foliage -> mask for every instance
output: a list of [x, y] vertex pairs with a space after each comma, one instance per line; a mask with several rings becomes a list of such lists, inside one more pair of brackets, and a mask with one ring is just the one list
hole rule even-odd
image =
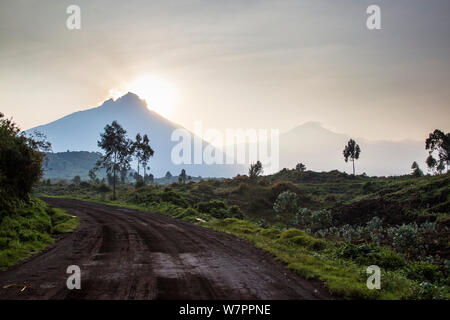
[[259, 160], [255, 163], [250, 165], [249, 172], [249, 178], [252, 180], [256, 179], [259, 176], [263, 173], [263, 168], [262, 164]]
[[116, 172], [125, 169], [129, 169], [130, 167], [132, 143], [126, 136], [126, 130], [121, 127], [115, 120], [110, 125], [106, 125], [104, 131], [101, 135], [97, 145], [105, 151], [105, 155], [97, 162], [97, 166], [100, 166], [106, 169], [108, 173], [113, 173], [113, 198], [116, 198]]
[[48, 207], [42, 200], [32, 199], [26, 204], [21, 205], [0, 220], [0, 270], [13, 265], [30, 255], [42, 250], [49, 244], [53, 242], [55, 237], [60, 234], [73, 231], [78, 225], [78, 219], [71, 216], [66, 213], [61, 209], [53, 209]]
[[306, 171], [306, 165], [305, 165], [302, 163], [298, 163], [295, 168], [295, 170], [299, 171], [297, 172], [302, 172]]
[[[425, 144], [426, 150], [429, 150], [429, 157], [427, 160], [427, 165], [431, 168], [437, 167], [438, 171], [443, 171], [446, 166], [448, 171], [448, 167], [450, 160], [450, 133], [445, 133], [437, 128], [433, 133], [430, 133], [428, 138], [426, 139]], [[432, 155], [434, 151], [438, 153], [439, 161], [435, 160]]]
[[349, 158], [352, 161], [353, 165], [353, 175], [355, 175], [355, 160], [359, 159], [359, 157], [361, 150], [358, 144], [356, 144], [355, 140], [351, 139], [350, 139], [345, 147], [343, 151], [345, 162], [348, 162]]
[[278, 196], [273, 206], [274, 211], [279, 214], [289, 215], [293, 215], [297, 212], [299, 205], [298, 200], [299, 202], [299, 199], [296, 193], [288, 191], [285, 191], [278, 195]]
[[45, 137], [38, 133], [33, 136], [27, 136], [21, 132], [15, 123], [10, 119], [5, 118], [0, 112], [0, 209], [12, 209], [16, 200], [26, 200], [26, 199], [34, 183], [38, 182], [42, 174], [42, 168], [45, 152], [50, 149], [50, 144], [45, 141]]

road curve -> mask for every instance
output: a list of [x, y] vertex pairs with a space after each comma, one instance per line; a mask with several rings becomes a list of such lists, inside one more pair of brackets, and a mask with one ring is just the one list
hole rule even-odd
[[[77, 230], [58, 241], [47, 250], [5, 271], [0, 273], [0, 299], [329, 299], [330, 297], [320, 284], [305, 280], [286, 269], [284, 265], [276, 261], [267, 253], [236, 237], [157, 214], [68, 199], [49, 199], [45, 202], [52, 206], [67, 209], [69, 213], [79, 217], [81, 224]], [[81, 270], [81, 290], [69, 290], [65, 284], [69, 275], [65, 272], [69, 265], [78, 265]]]

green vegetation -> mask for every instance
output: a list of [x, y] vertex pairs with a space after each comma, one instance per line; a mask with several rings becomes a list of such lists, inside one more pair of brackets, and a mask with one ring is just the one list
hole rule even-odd
[[0, 270], [9, 267], [28, 256], [41, 250], [54, 241], [54, 237], [73, 230], [77, 227], [79, 221], [60, 209], [52, 209], [40, 200], [31, 198], [29, 194], [34, 183], [38, 182], [42, 174], [42, 165], [46, 151], [50, 151], [50, 145], [43, 136], [38, 133], [33, 136], [28, 137], [20, 132], [20, 130], [11, 120], [7, 119], [0, 112]]
[[[46, 163], [44, 163], [44, 172], [43, 179], [50, 179], [53, 181], [60, 181], [65, 179], [70, 180], [77, 176], [84, 180], [90, 179], [89, 170], [93, 168], [98, 160], [101, 158], [101, 154], [97, 152], [75, 151], [66, 151], [68, 152], [46, 153]], [[106, 177], [106, 170], [100, 170], [96, 174], [95, 178], [101, 179]]]
[[[290, 268], [304, 277], [318, 279], [324, 282], [331, 292], [339, 297], [373, 299], [449, 299], [449, 214], [450, 174], [431, 176], [373, 177], [348, 175], [337, 171], [319, 173], [307, 171], [284, 169], [274, 175], [252, 178], [239, 176], [232, 179], [216, 180], [172, 184], [166, 187], [154, 185], [136, 188], [133, 184], [120, 186], [117, 200], [111, 201], [110, 190], [100, 194], [100, 185], [40, 185], [34, 191], [41, 195], [49, 195], [95, 201], [150, 211], [182, 219], [247, 239], [257, 246], [271, 253]], [[369, 290], [366, 286], [366, 268], [374, 263], [382, 268], [382, 290]]]
[[0, 220], [0, 270], [12, 266], [21, 260], [44, 249], [48, 245], [53, 243], [54, 239], [62, 234], [73, 231], [78, 226], [79, 222], [77, 218], [69, 215], [63, 209], [49, 208], [43, 201], [36, 199], [32, 199], [27, 203], [15, 209], [15, 211], [7, 214], [3, 214]]

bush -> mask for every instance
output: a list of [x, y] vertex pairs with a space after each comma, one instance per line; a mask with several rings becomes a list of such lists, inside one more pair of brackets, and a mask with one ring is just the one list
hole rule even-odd
[[109, 188], [106, 184], [102, 184], [97, 188], [98, 192], [102, 193], [106, 193], [112, 191], [111, 188]]
[[314, 231], [321, 229], [328, 228], [332, 222], [332, 218], [331, 214], [329, 210], [310, 210], [306, 208], [303, 208], [298, 210], [296, 214], [294, 223], [299, 226], [310, 229]]
[[238, 206], [234, 205], [228, 207], [223, 201], [217, 200], [213, 200], [205, 202], [200, 202], [196, 205], [196, 209], [200, 212], [208, 214], [215, 218], [222, 219], [229, 218], [244, 219], [245, 216]]
[[389, 270], [396, 270], [401, 268], [406, 265], [406, 260], [398, 254], [393, 251], [389, 249], [376, 246], [368, 244], [357, 245], [353, 244], [346, 244], [340, 248], [338, 252], [338, 256], [355, 261], [358, 264], [364, 266], [376, 265], [382, 268]]
[[404, 252], [408, 252], [416, 250], [419, 243], [419, 238], [418, 227], [416, 223], [410, 224], [404, 224], [400, 226], [396, 227], [392, 227], [388, 229], [388, 234], [392, 239], [392, 244], [395, 249]]
[[288, 191], [287, 191], [280, 193], [276, 200], [273, 206], [274, 211], [278, 213], [279, 214], [292, 214], [292, 215], [296, 213], [298, 209], [298, 197], [296, 193]]
[[436, 265], [432, 265], [423, 261], [415, 262], [406, 268], [405, 269], [408, 278], [414, 280], [421, 282], [425, 281], [434, 282], [438, 282], [442, 279], [442, 274]]
[[173, 190], [169, 189], [166, 188], [162, 194], [161, 195], [161, 199], [162, 201], [170, 203], [180, 207], [187, 208], [188, 204], [185, 198]]

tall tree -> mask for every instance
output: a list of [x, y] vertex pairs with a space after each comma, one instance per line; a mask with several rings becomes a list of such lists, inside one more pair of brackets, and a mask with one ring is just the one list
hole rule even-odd
[[106, 169], [108, 173], [112, 172], [113, 184], [113, 199], [116, 199], [116, 186], [117, 176], [115, 172], [130, 168], [131, 155], [132, 149], [132, 142], [127, 138], [126, 131], [120, 124], [114, 121], [109, 125], [105, 125], [104, 132], [100, 135], [100, 139], [98, 142], [98, 146], [104, 150], [105, 154], [97, 163], [97, 167], [100, 166]]
[[263, 173], [263, 168], [262, 164], [259, 160], [255, 163], [250, 165], [249, 172], [249, 178], [253, 180], [255, 179]]
[[305, 165], [302, 163], [298, 163], [295, 168], [296, 170], [297, 171], [302, 172], [306, 171], [306, 165]]
[[179, 182], [185, 183], [187, 178], [187, 175], [185, 169], [182, 169], [180, 174], [179, 177]]
[[345, 162], [348, 162], [348, 160], [352, 161], [353, 165], [353, 175], [355, 175], [355, 160], [359, 159], [359, 156], [361, 152], [361, 150], [358, 144], [357, 145], [355, 141], [356, 140], [350, 139], [345, 147], [343, 151]]
[[141, 133], [137, 133], [135, 140], [133, 143], [133, 150], [135, 155], [137, 159], [137, 172], [139, 176], [140, 174], [140, 165], [142, 156], [142, 152], [140, 146], [142, 142], [142, 138], [140, 134]]
[[[147, 134], [146, 134], [141, 138], [140, 132], [136, 135], [136, 139], [133, 143], [133, 152], [137, 159], [138, 163], [138, 174], [139, 172], [140, 163], [143, 167], [144, 171], [144, 176], [145, 178], [146, 172], [146, 170], [149, 169], [148, 164], [149, 160], [154, 154], [154, 150], [151, 148]], [[144, 178], [144, 183], [145, 183], [145, 179]]]
[[95, 171], [95, 169], [90, 169], [88, 173], [88, 175], [92, 183], [95, 183], [95, 181], [97, 177]]
[[[439, 129], [435, 129], [433, 133], [430, 133], [428, 138], [426, 139], [425, 144], [426, 150], [429, 150], [429, 156], [427, 160], [427, 164], [430, 169], [436, 168], [441, 173], [446, 167], [448, 172], [449, 165], [450, 159], [450, 133], [445, 133]], [[436, 160], [433, 156], [434, 151], [438, 153], [439, 160]]]
[[412, 164], [411, 168], [413, 171], [412, 175], [416, 177], [424, 176], [423, 175], [423, 173], [416, 161], [415, 160]]

